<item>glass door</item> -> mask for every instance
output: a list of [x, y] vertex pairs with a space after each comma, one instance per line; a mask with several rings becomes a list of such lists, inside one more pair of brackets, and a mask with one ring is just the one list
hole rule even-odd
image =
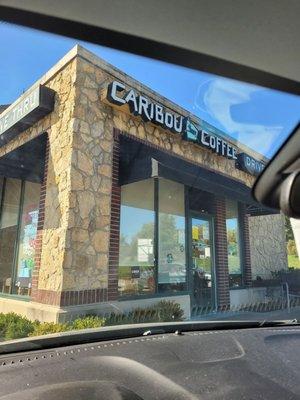
[[199, 307], [208, 312], [214, 310], [215, 304], [215, 289], [214, 266], [213, 246], [212, 219], [209, 217], [204, 217], [191, 217], [191, 254], [190, 261], [191, 259], [192, 283], [192, 290], [193, 294], [192, 299], [193, 306]]

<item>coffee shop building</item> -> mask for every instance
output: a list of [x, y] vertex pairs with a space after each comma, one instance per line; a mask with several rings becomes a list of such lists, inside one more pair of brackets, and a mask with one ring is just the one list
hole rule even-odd
[[272, 210], [263, 208], [251, 198], [251, 187], [256, 177], [266, 164], [266, 158], [213, 127], [81, 47], [76, 46], [38, 81], [13, 103], [0, 109], [0, 312], [15, 311], [36, 320], [59, 321], [74, 315], [95, 312], [101, 314], [126, 311], [138, 307], [147, 307], [161, 300], [171, 300], [180, 304], [188, 318], [192, 315], [214, 313], [265, 299], [265, 287], [253, 287], [253, 281], [268, 279], [274, 272], [287, 268], [287, 260], [283, 217]]

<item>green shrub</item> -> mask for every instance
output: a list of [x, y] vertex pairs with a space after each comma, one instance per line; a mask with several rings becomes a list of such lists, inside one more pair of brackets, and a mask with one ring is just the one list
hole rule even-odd
[[73, 329], [78, 330], [82, 329], [95, 328], [100, 327], [105, 325], [105, 319], [98, 316], [94, 316], [90, 315], [91, 316], [87, 316], [75, 319], [70, 325], [72, 330]]
[[0, 337], [6, 340], [32, 336], [37, 336], [74, 330], [103, 327], [101, 326], [143, 323], [178, 321], [182, 320], [184, 313], [179, 304], [173, 301], [162, 300], [150, 307], [144, 309], [140, 308], [135, 309], [127, 313], [118, 314], [112, 313], [104, 317], [93, 315], [89, 315], [76, 318], [73, 322], [61, 323], [57, 323], [47, 322], [41, 323], [37, 321], [33, 322], [22, 316], [12, 313], [4, 314], [0, 312]]
[[100, 327], [104, 325], [105, 321], [103, 318], [96, 316], [85, 316], [83, 317], [79, 317], [72, 322], [62, 323], [53, 323], [51, 322], [37, 323], [34, 330], [30, 336], [37, 336], [68, 331], [72, 330], [76, 330]]
[[61, 323], [45, 322], [43, 323], [36, 323], [34, 329], [31, 333], [30, 336], [37, 336], [55, 333], [63, 332], [67, 331], [71, 329], [70, 325], [67, 323]]
[[19, 338], [26, 337], [34, 331], [35, 324], [31, 321], [25, 317], [23, 317], [15, 313], [11, 312], [6, 314], [0, 313], [0, 336], [6, 340], [16, 339]]
[[150, 307], [142, 309], [140, 308], [135, 309], [127, 313], [120, 314], [114, 313], [109, 314], [105, 318], [105, 325], [116, 325], [127, 324], [144, 323], [159, 322], [182, 321], [184, 313], [179, 304], [172, 301], [163, 300]]
[[161, 300], [157, 305], [159, 321], [164, 322], [176, 321], [180, 321], [183, 320], [184, 312], [181, 308], [179, 304], [173, 301], [171, 301]]

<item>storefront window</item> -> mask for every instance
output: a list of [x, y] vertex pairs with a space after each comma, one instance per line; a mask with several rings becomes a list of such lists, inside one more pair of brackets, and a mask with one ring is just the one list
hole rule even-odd
[[230, 287], [238, 287], [242, 285], [242, 270], [240, 254], [239, 241], [239, 235], [238, 212], [238, 204], [235, 202], [227, 199], [226, 204], [226, 218], [227, 238], [228, 260], [229, 275]]
[[160, 292], [179, 291], [186, 289], [186, 242], [185, 219], [184, 185], [164, 179], [159, 179], [158, 214], [158, 288]]
[[153, 179], [150, 179], [122, 186], [121, 195], [120, 245], [119, 262], [119, 278], [118, 283], [120, 295], [153, 294], [156, 286], [155, 279], [154, 256], [154, 229], [155, 223], [154, 200], [154, 183]]
[[4, 178], [0, 176], [0, 208], [1, 206], [1, 202], [3, 190], [4, 182]]
[[6, 178], [1, 178], [0, 183], [0, 193], [2, 193], [0, 204], [0, 293], [11, 294], [30, 295], [31, 285], [31, 278], [34, 265], [35, 250], [40, 192], [40, 184], [28, 182], [22, 182], [21, 180]]
[[37, 228], [40, 191], [40, 184], [30, 182], [26, 182], [25, 185], [20, 227], [18, 245], [18, 254], [16, 268], [16, 276], [14, 290], [16, 293], [24, 295], [30, 294], [31, 288], [31, 284], [32, 272], [34, 268], [35, 248]]
[[6, 179], [3, 184], [3, 188], [0, 218], [0, 291], [3, 293], [11, 293], [13, 286], [14, 279], [13, 274], [13, 269], [18, 229], [18, 222], [20, 205], [21, 187], [21, 181], [16, 179]]

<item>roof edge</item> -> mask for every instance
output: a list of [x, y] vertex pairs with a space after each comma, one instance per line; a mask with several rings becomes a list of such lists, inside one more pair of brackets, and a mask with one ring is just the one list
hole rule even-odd
[[[15, 103], [26, 97], [28, 93], [39, 85], [45, 85], [49, 80], [66, 66], [70, 62], [76, 57], [78, 56], [85, 60], [102, 69], [111, 75], [121, 80], [126, 78], [134, 88], [151, 98], [153, 96], [161, 98], [162, 102], [167, 103], [167, 107], [179, 114], [189, 117], [198, 124], [203, 120], [159, 93], [153, 90], [147, 86], [101, 58], [97, 55], [79, 44], [77, 44], [72, 48], [55, 64], [20, 96], [3, 111], [8, 111], [14, 107]], [[245, 145], [234, 138], [205, 121], [206, 124], [210, 125], [213, 129], [219, 131], [214, 134], [226, 140], [241, 150], [253, 157], [261, 161], [268, 162], [268, 158]]]

